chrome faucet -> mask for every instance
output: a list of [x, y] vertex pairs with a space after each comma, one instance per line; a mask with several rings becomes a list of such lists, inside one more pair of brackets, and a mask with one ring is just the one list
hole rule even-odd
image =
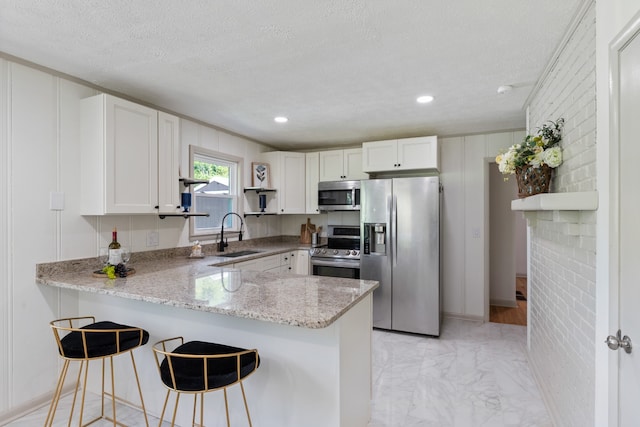
[[238, 239], [238, 241], [242, 241], [243, 234], [242, 233], [243, 225], [243, 221], [242, 217], [238, 214], [234, 212], [229, 212], [223, 216], [222, 220], [220, 237], [220, 241], [218, 247], [218, 251], [220, 252], [224, 252], [224, 248], [228, 246], [228, 243], [224, 241], [224, 224], [225, 220], [228, 215], [235, 215], [240, 219], [241, 223]]

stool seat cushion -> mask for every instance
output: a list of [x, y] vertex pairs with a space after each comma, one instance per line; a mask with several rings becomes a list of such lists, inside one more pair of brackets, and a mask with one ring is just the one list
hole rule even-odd
[[[82, 333], [78, 331], [72, 331], [60, 340], [62, 347], [62, 356], [69, 358], [92, 358], [108, 356], [117, 354], [118, 350], [116, 332], [85, 332], [88, 354], [85, 355], [83, 344]], [[147, 343], [149, 338], [148, 332], [142, 329], [142, 342], [140, 339], [140, 331], [128, 331], [119, 333], [119, 348], [120, 352], [126, 351]], [[108, 321], [101, 321], [84, 326], [79, 329], [94, 329], [101, 330], [124, 329], [134, 328], [135, 327], [120, 324]]]
[[[177, 356], [170, 356], [176, 380], [175, 388], [172, 380], [168, 361], [166, 356], [161, 364], [160, 370], [163, 383], [169, 387], [181, 391], [202, 391], [211, 390], [232, 384], [252, 373], [259, 366], [260, 360], [255, 353], [248, 353], [240, 357], [240, 378], [237, 378], [237, 357], [214, 358], [208, 359], [207, 366], [208, 388], [205, 388], [204, 375], [204, 358], [184, 358]], [[246, 349], [219, 344], [199, 341], [189, 341], [176, 348], [173, 353], [205, 356], [210, 355], [222, 355], [246, 351]]]

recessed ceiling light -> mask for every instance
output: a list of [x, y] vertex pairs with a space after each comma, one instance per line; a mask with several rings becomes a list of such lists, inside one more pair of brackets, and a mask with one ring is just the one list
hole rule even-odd
[[279, 116], [274, 118], [274, 121], [278, 123], [284, 123], [288, 122], [288, 118], [283, 116]]
[[499, 87], [498, 86], [497, 93], [502, 95], [503, 94], [507, 93], [513, 90], [513, 86], [511, 85], [503, 85]]
[[415, 100], [419, 103], [423, 103], [421, 104], [433, 102], [432, 101], [434, 100], [434, 97], [430, 95], [422, 95], [424, 96], [420, 96]]

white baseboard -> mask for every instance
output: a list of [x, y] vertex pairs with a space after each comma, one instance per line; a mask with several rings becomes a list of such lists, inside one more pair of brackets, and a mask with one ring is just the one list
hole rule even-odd
[[[3, 426], [34, 411], [39, 409], [44, 406], [49, 405], [53, 396], [53, 391], [47, 392], [49, 393], [39, 395], [28, 401], [20, 405], [14, 407], [7, 411], [0, 413], [0, 426]], [[68, 385], [63, 388], [62, 396], [72, 392], [75, 386], [73, 385]]]
[[481, 322], [485, 322], [484, 316], [464, 315], [456, 313], [452, 313], [444, 312], [443, 315], [446, 318], [450, 318], [464, 320]]
[[491, 299], [490, 301], [490, 305], [493, 305], [503, 307], [516, 308], [518, 307], [517, 302], [513, 300], [495, 299]]

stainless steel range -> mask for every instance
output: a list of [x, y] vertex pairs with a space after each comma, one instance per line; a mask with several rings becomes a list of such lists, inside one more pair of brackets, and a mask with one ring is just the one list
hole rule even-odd
[[310, 262], [313, 275], [359, 279], [360, 277], [360, 226], [330, 225], [328, 228], [328, 237], [326, 245], [310, 249]]

